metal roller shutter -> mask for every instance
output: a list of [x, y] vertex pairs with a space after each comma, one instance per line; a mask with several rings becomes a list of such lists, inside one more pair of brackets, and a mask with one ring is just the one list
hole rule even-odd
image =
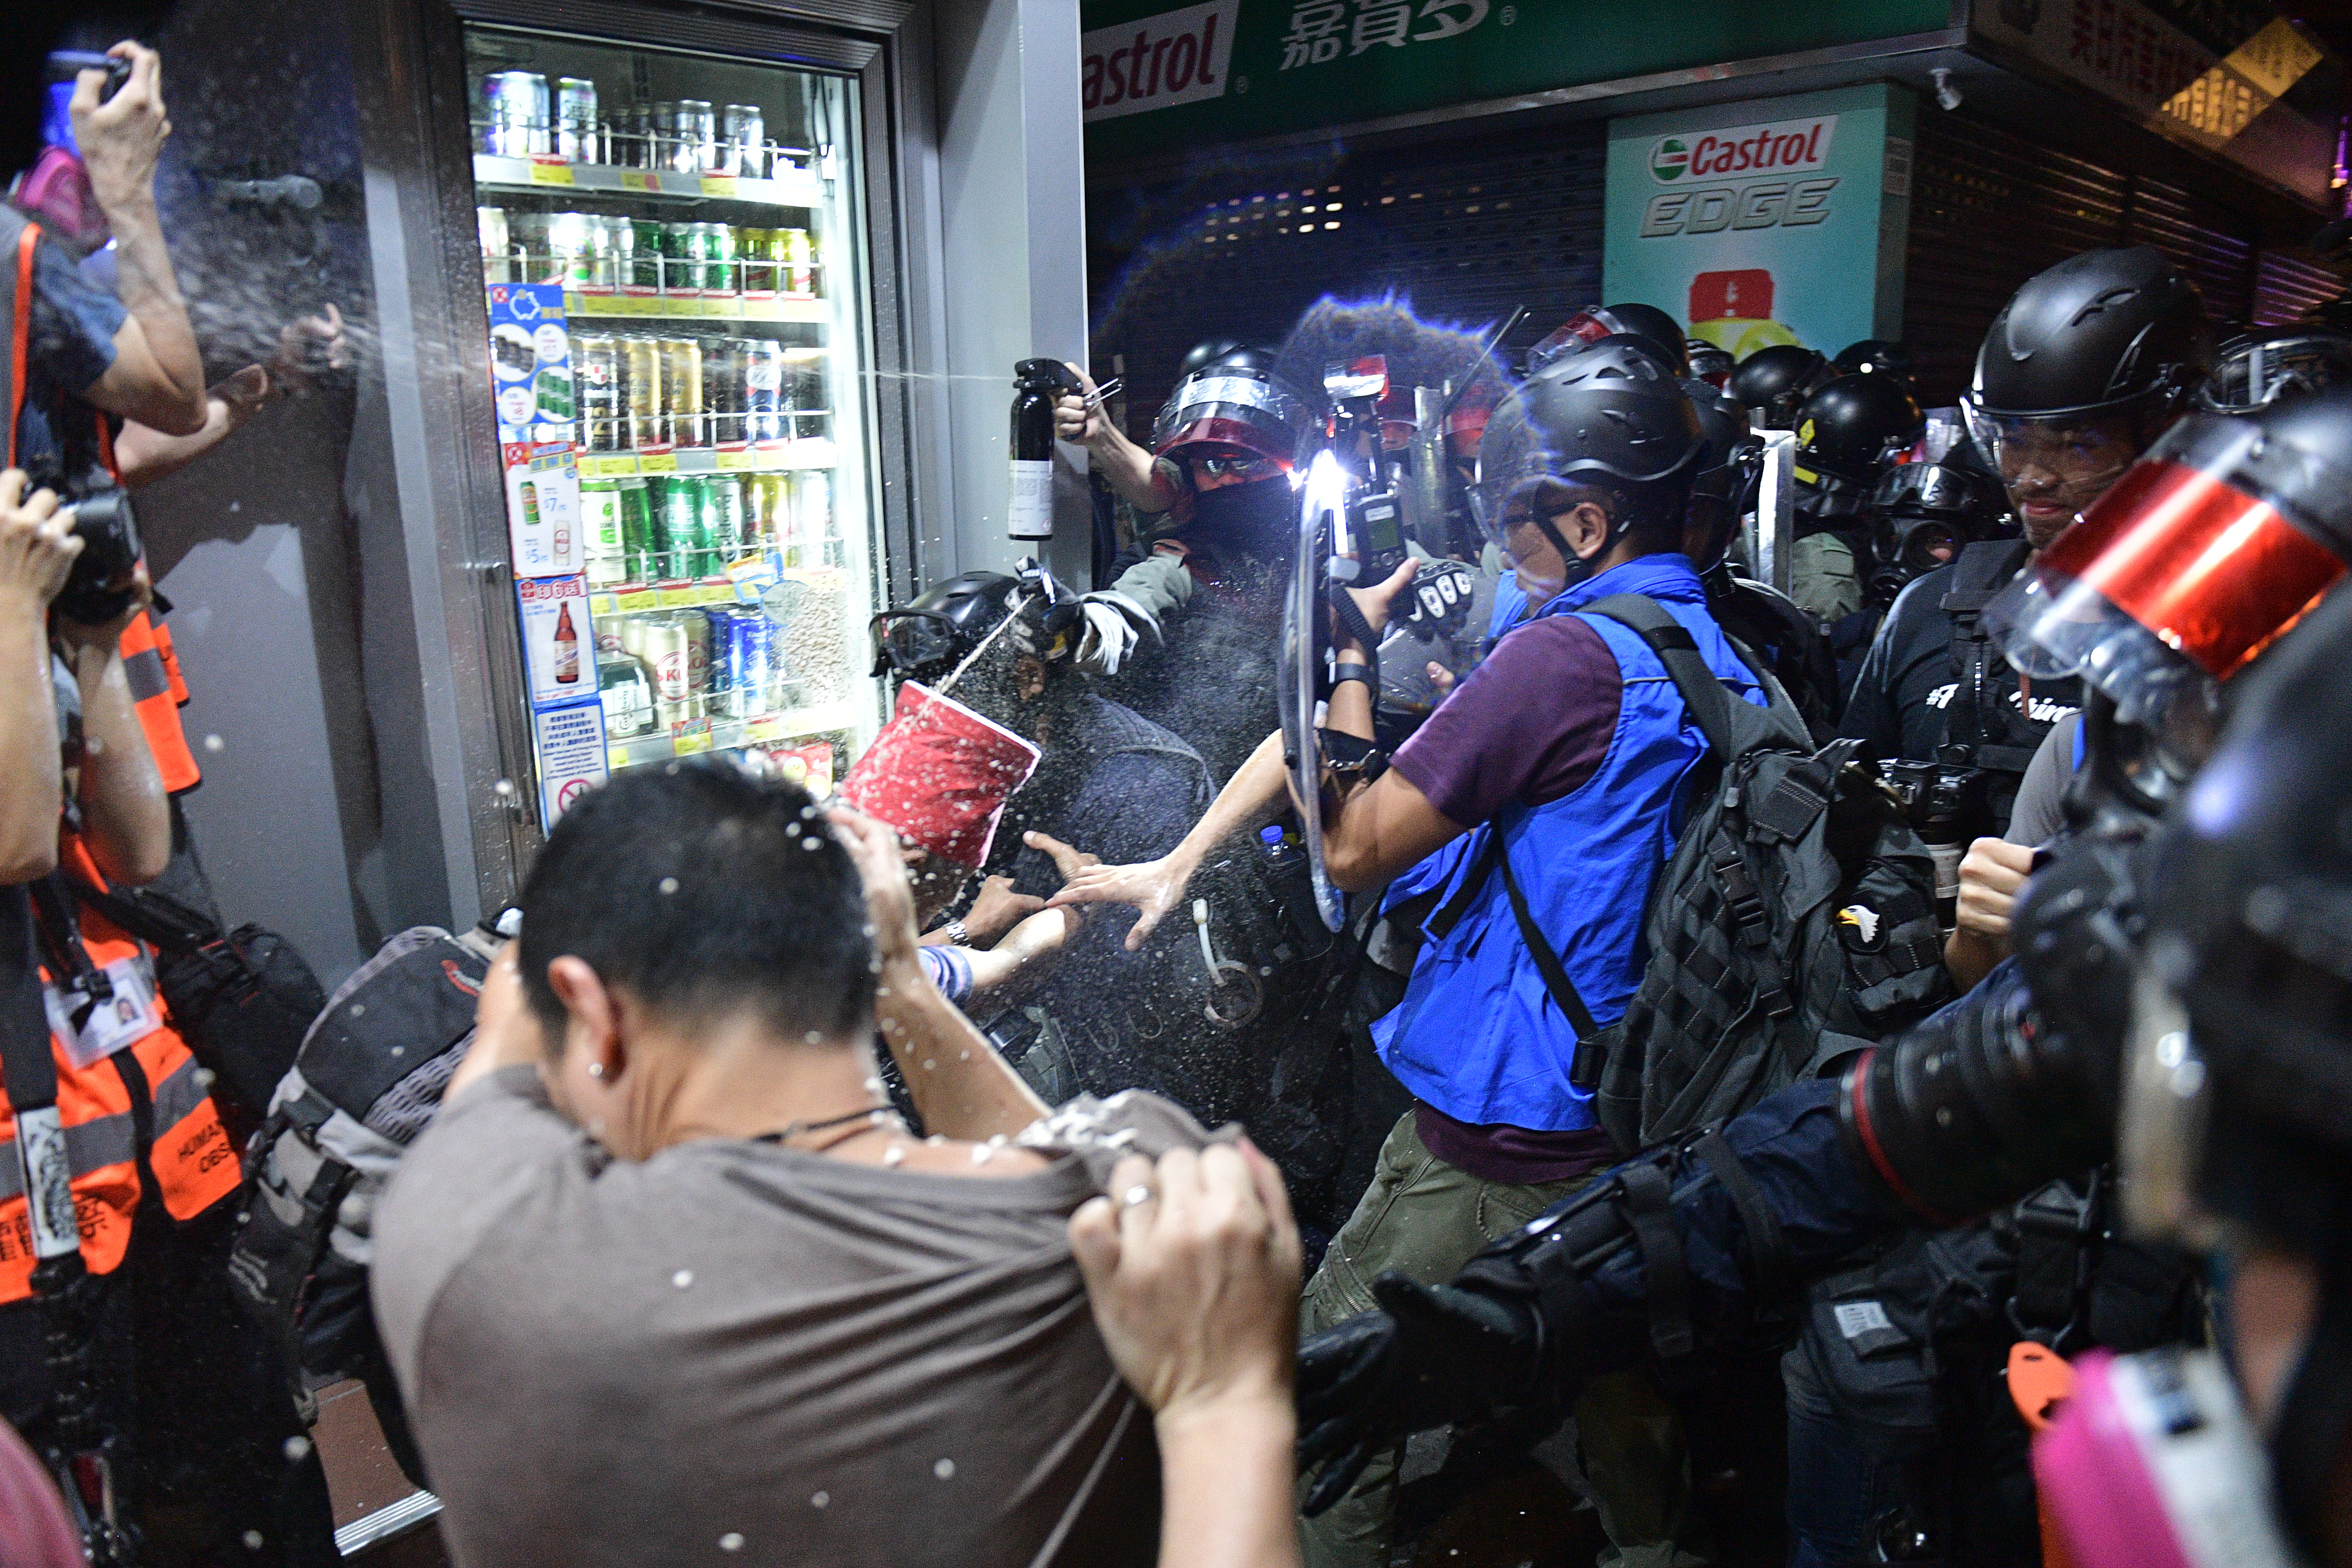
[[2259, 255], [2252, 320], [2262, 325], [2294, 321], [2311, 310], [2341, 295], [2346, 288], [2345, 279], [2334, 269], [2317, 260], [2268, 249]]
[[2217, 321], [2246, 321], [2253, 310], [2255, 277], [2252, 223], [2177, 187], [2139, 175], [2131, 181], [2127, 243], [2151, 245], [2167, 254], [2200, 287], [2208, 310]]
[[1423, 319], [1475, 326], [1497, 322], [1521, 303], [1531, 310], [1512, 346], [1531, 342], [1580, 306], [1599, 302], [1606, 126], [1594, 121], [1513, 136], [1339, 154], [1314, 164], [1244, 168], [1152, 190], [1092, 193], [1089, 222], [1097, 370], [1123, 360], [1129, 431], [1141, 434], [1172, 385], [1176, 365], [1192, 345], [1215, 335], [1273, 344], [1316, 299], [1406, 296]]

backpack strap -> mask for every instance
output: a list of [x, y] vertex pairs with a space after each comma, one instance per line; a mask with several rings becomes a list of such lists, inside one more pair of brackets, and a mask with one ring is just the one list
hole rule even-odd
[[[1582, 1091], [1591, 1093], [1600, 1083], [1604, 1058], [1595, 1022], [1567, 973], [1559, 957], [1535, 921], [1512, 869], [1507, 849], [1495, 856], [1518, 929], [1550, 995], [1577, 1033], [1578, 1041], [1569, 1072], [1570, 1085]], [[1497, 829], [1492, 837], [1499, 847], [1502, 835]]]
[[[1761, 733], [1737, 710], [1750, 707], [1705, 661], [1691, 633], [1659, 603], [1644, 595], [1626, 594], [1605, 596], [1581, 607], [1577, 613], [1601, 616], [1633, 630], [1660, 660], [1715, 754], [1727, 763], [1764, 739], [1773, 738], [1769, 730]], [[1734, 641], [1733, 651], [1768, 697], [1769, 720], [1788, 744], [1811, 750], [1811, 731], [1781, 686]]]

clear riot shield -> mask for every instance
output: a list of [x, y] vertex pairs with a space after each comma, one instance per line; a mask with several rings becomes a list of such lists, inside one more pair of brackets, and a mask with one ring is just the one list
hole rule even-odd
[[1307, 847], [1318, 911], [1327, 927], [1336, 932], [1345, 921], [1342, 896], [1329, 882], [1325, 865], [1321, 817], [1321, 757], [1318, 729], [1318, 693], [1325, 655], [1324, 622], [1327, 584], [1333, 581], [1332, 541], [1346, 530], [1347, 478], [1335, 457], [1327, 449], [1313, 459], [1301, 495], [1297, 548], [1284, 603], [1276, 677], [1285, 758]]

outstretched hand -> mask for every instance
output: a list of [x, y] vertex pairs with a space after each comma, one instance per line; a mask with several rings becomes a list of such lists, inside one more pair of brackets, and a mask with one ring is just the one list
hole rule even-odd
[[1181, 902], [1191, 875], [1191, 868], [1173, 855], [1152, 861], [1123, 866], [1090, 865], [1074, 873], [1066, 872], [1066, 885], [1047, 901], [1050, 908], [1087, 903], [1124, 903], [1137, 908], [1139, 916], [1124, 940], [1126, 951], [1139, 951], [1161, 920]]

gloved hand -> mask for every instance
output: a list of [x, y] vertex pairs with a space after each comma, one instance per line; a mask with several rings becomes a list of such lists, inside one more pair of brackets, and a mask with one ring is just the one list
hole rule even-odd
[[1536, 1316], [1528, 1307], [1443, 1285], [1426, 1288], [1392, 1270], [1377, 1278], [1372, 1289], [1381, 1308], [1308, 1337], [1301, 1345], [1296, 1375], [1301, 1472], [1324, 1466], [1304, 1504], [1305, 1514], [1318, 1515], [1339, 1500], [1375, 1454], [1416, 1432], [1446, 1425], [1481, 1422], [1539, 1400], [1565, 1402], [1567, 1391], [1546, 1389], [1539, 1375], [1540, 1346]]
[[1113, 676], [1147, 629], [1156, 643], [1161, 636], [1157, 617], [1133, 599], [1115, 590], [1105, 589], [1085, 595], [1076, 604], [1086, 623], [1076, 655], [1083, 668]]

